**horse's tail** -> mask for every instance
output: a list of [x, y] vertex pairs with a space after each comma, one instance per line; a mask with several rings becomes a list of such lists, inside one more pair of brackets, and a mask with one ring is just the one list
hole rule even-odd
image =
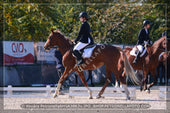
[[118, 46], [118, 48], [123, 54], [125, 58], [124, 63], [125, 71], [125, 75], [126, 73], [127, 78], [130, 77], [130, 79], [134, 81], [137, 85], [140, 85], [140, 81], [139, 80], [135, 75], [135, 73], [127, 58], [127, 56], [124, 51], [120, 48]]

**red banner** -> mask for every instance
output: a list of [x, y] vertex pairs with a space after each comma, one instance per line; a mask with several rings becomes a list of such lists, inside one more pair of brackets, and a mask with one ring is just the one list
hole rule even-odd
[[33, 64], [34, 62], [34, 42], [26, 42], [10, 41], [4, 41], [3, 44], [4, 53], [3, 54], [4, 60], [4, 64], [7, 65], [23, 64]]

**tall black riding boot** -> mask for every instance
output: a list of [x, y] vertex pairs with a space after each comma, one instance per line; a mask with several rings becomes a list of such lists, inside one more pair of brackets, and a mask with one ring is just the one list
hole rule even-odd
[[80, 65], [84, 63], [80, 52], [78, 50], [74, 50], [73, 53], [75, 57], [76, 55], [77, 61], [77, 65]]
[[138, 52], [136, 57], [135, 58], [133, 62], [133, 64], [136, 64], [138, 59], [140, 56], [140, 52]]

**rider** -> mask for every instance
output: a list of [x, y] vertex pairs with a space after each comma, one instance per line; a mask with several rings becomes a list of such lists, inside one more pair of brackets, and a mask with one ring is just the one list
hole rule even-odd
[[80, 65], [84, 63], [82, 58], [82, 54], [80, 50], [81, 50], [85, 47], [90, 44], [93, 44], [94, 42], [92, 36], [90, 34], [91, 30], [89, 24], [87, 22], [88, 18], [88, 14], [85, 12], [81, 12], [79, 15], [80, 21], [82, 22], [78, 36], [75, 40], [76, 41], [74, 41], [76, 45], [74, 46], [73, 51], [74, 56], [76, 56], [77, 60], [77, 65]]
[[143, 50], [144, 45], [148, 43], [151, 44], [150, 38], [149, 37], [149, 33], [148, 29], [150, 28], [150, 21], [146, 20], [144, 20], [143, 23], [143, 27], [140, 31], [138, 35], [137, 47], [139, 50], [136, 57], [133, 62], [135, 65], [137, 62], [138, 57], [139, 59], [140, 54]]

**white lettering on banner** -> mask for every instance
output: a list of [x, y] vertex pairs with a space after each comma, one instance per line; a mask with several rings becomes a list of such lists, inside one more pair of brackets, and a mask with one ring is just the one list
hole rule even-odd
[[55, 49], [53, 49], [53, 48], [48, 51], [46, 51], [44, 50], [44, 46], [45, 42], [37, 42], [36, 45], [37, 57], [37, 61], [41, 61], [52, 62], [50, 61], [54, 62], [55, 60], [55, 55], [54, 57], [55, 53]]
[[3, 47], [4, 61], [5, 65], [22, 64], [30, 64], [34, 63], [34, 42], [28, 42], [12, 41], [3, 41]]

